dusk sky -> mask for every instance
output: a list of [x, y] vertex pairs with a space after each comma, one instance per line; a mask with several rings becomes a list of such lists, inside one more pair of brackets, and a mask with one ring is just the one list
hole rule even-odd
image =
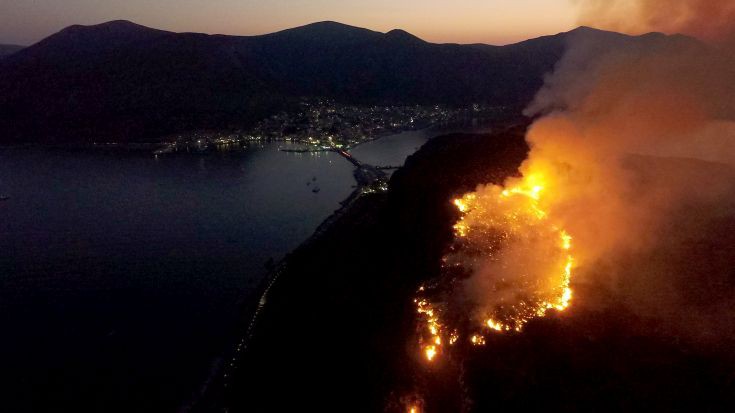
[[151, 27], [180, 32], [197, 32], [242, 35], [262, 34], [318, 21], [331, 20], [380, 31], [402, 28], [428, 41], [442, 42], [506, 44], [537, 36], [565, 31], [576, 26], [576, 15], [572, 0], [294, 0], [30, 0], [0, 0], [0, 43], [29, 45], [72, 24], [95, 24], [111, 20], [124, 19]]

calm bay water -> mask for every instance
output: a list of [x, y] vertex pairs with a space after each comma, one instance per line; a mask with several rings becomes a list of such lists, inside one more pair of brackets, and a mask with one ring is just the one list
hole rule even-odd
[[[302, 154], [278, 152], [279, 143], [251, 147], [242, 153], [199, 155], [175, 155], [156, 159], [144, 154], [116, 154], [35, 149], [0, 149], [0, 194], [12, 197], [0, 203], [0, 353], [0, 395], [15, 410], [175, 411], [184, 404], [216, 367], [238, 315], [239, 302], [255, 298], [256, 288], [265, 274], [264, 263], [271, 257], [277, 260], [306, 239], [352, 190], [352, 165], [334, 153]], [[390, 136], [355, 148], [354, 155], [362, 161], [379, 165], [398, 165], [435, 133], [424, 131]]]
[[429, 139], [426, 139], [440, 132], [433, 132], [426, 130], [420, 131], [410, 131], [384, 137], [380, 139], [359, 145], [351, 150], [350, 153], [362, 162], [377, 166], [402, 166], [407, 156], [411, 155], [415, 152]]

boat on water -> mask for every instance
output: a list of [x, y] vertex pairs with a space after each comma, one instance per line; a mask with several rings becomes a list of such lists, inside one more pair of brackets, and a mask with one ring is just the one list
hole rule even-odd
[[320, 190], [321, 189], [317, 186], [315, 186], [312, 190], [313, 193], [318, 193]]

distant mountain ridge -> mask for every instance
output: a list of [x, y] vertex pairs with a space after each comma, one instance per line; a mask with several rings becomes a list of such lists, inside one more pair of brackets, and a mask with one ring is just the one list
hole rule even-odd
[[0, 59], [2, 59], [23, 49], [24, 47], [25, 46], [14, 45], [0, 44]]
[[442, 44], [430, 43], [399, 29], [384, 33], [333, 22], [321, 22], [260, 36], [235, 36], [176, 33], [153, 29], [126, 21], [114, 21], [94, 26], [71, 26], [31, 46], [0, 60], [0, 142], [86, 142], [95, 140], [134, 141], [153, 141], [166, 134], [201, 128], [232, 128], [247, 125], [281, 107], [290, 99], [302, 96], [330, 97], [344, 102], [394, 104], [454, 104], [487, 103], [522, 108], [542, 85], [544, 74], [550, 71], [563, 54], [568, 40], [573, 36], [596, 36], [615, 42], [642, 39], [586, 28], [505, 46]]

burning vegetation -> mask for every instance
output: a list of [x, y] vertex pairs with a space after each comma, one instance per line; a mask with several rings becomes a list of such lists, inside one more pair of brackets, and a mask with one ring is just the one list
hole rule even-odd
[[[529, 174], [528, 178], [514, 179], [508, 182], [505, 188], [494, 185], [485, 186], [453, 202], [463, 216], [454, 227], [456, 239], [449, 253], [443, 259], [445, 276], [451, 279], [472, 278], [459, 287], [463, 296], [474, 311], [467, 331], [443, 324], [441, 314], [452, 310], [444, 306], [432, 303], [424, 297], [414, 299], [424, 325], [421, 343], [427, 361], [433, 361], [444, 344], [453, 345], [464, 336], [473, 346], [485, 345], [485, 333], [520, 332], [530, 319], [545, 316], [549, 310], [563, 311], [569, 306], [572, 298], [571, 282], [574, 259], [572, 252], [572, 237], [552, 219], [544, 209], [548, 184], [540, 171]], [[419, 293], [426, 291], [426, 287], [421, 287]]]
[[418, 345], [425, 365], [435, 366], [444, 358], [461, 376], [468, 349], [475, 347], [492, 358], [493, 335], [522, 335], [533, 319], [558, 318], [572, 305], [580, 326], [610, 309], [625, 315], [625, 332], [690, 348], [707, 348], [732, 361], [735, 341], [735, 275], [730, 264], [735, 256], [730, 237], [723, 228], [735, 228], [735, 69], [735, 7], [729, 2], [690, 1], [671, 2], [670, 9], [652, 1], [582, 1], [585, 22], [590, 20], [589, 10], [598, 10], [605, 26], [623, 10], [639, 19], [634, 27], [697, 35], [708, 44], [689, 37], [652, 35], [630, 40], [610, 38], [600, 42], [570, 40], [567, 52], [526, 112], [537, 119], [525, 136], [531, 150], [518, 175], [499, 185], [487, 184], [453, 201], [461, 216], [454, 226], [454, 239], [443, 258], [441, 276], [421, 286], [414, 301], [418, 317]]

